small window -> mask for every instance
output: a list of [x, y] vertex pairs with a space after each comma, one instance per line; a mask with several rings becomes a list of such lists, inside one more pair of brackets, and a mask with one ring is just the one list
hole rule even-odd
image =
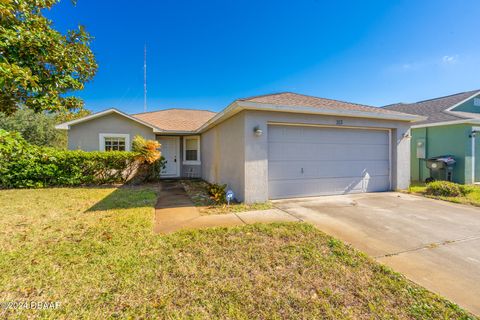
[[192, 136], [188, 137], [184, 137], [184, 164], [200, 164], [200, 138], [197, 136]]
[[106, 137], [105, 140], [105, 151], [125, 151], [126, 149], [126, 145], [125, 138]]
[[474, 98], [474, 106], [480, 106], [480, 98]]
[[130, 138], [129, 134], [106, 133], [99, 133], [99, 150], [104, 151], [130, 151]]

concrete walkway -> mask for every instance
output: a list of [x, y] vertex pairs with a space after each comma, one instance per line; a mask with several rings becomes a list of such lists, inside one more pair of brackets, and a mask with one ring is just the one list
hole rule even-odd
[[281, 222], [293, 222], [301, 220], [279, 209], [274, 209], [215, 215], [202, 215], [181, 186], [175, 181], [163, 181], [160, 185], [160, 195], [157, 201], [155, 213], [155, 217], [154, 232], [159, 233], [166, 234], [185, 229], [194, 229], [210, 227], [224, 227], [258, 223]]

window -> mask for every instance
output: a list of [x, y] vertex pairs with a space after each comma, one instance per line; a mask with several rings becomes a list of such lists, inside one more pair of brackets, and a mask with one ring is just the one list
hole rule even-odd
[[184, 160], [183, 163], [188, 165], [189, 164], [196, 165], [200, 164], [200, 137], [198, 136], [186, 136], [183, 141], [183, 145], [184, 153], [183, 151], [184, 158], [183, 156]]
[[104, 151], [130, 151], [130, 136], [127, 134], [116, 134], [100, 133], [99, 136], [99, 146], [100, 146], [99, 150]]
[[480, 98], [474, 98], [474, 106], [480, 106]]
[[121, 138], [105, 137], [105, 151], [125, 151], [125, 138]]

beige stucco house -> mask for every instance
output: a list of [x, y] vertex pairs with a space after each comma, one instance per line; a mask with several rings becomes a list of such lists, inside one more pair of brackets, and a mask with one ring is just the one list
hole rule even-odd
[[134, 136], [139, 135], [149, 139], [157, 139], [161, 144], [161, 151], [167, 162], [161, 177], [172, 178], [183, 177], [202, 178], [209, 182], [227, 184], [235, 193], [237, 200], [252, 203], [271, 199], [365, 192], [375, 192], [407, 188], [410, 180], [410, 127], [412, 122], [422, 120], [419, 116], [363, 105], [291, 93], [281, 93], [236, 100], [219, 113], [201, 110], [172, 109], [129, 115], [115, 109], [110, 109], [79, 119], [58, 125], [58, 129], [68, 130], [68, 149], [97, 150], [129, 150]]

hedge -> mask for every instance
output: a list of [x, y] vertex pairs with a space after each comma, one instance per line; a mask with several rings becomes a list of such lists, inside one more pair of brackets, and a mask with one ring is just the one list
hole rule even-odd
[[469, 193], [473, 191], [471, 187], [454, 183], [447, 181], [434, 181], [429, 183], [428, 182], [425, 193], [429, 195], [438, 196], [451, 197], [455, 197], [464, 196]]
[[[136, 152], [111, 151], [107, 152], [93, 152], [61, 150], [30, 145], [17, 133], [10, 133], [0, 129], [0, 188], [37, 188], [51, 186], [70, 186], [124, 183], [133, 177], [142, 164]], [[147, 170], [139, 170], [144, 172]]]

